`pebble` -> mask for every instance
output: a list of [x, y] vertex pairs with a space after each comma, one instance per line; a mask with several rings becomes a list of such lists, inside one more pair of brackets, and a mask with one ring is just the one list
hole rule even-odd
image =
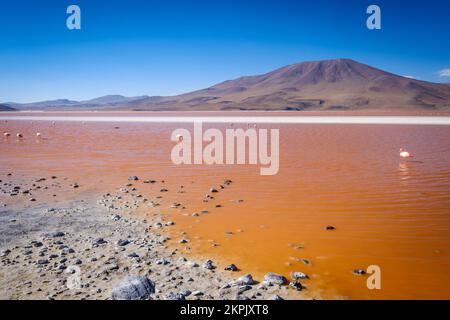
[[213, 262], [212, 260], [208, 260], [204, 263], [203, 268], [210, 270], [215, 269], [215, 265], [214, 267]]
[[125, 246], [129, 244], [130, 243], [129, 241], [125, 239], [125, 240], [123, 239], [121, 239], [117, 241], [117, 245], [120, 246]]
[[107, 241], [106, 241], [102, 238], [98, 238], [93, 241], [93, 245], [99, 245], [107, 243]]
[[178, 293], [174, 294], [175, 293], [168, 293], [170, 294], [166, 294], [164, 298], [166, 300], [186, 300], [184, 295], [182, 293]]

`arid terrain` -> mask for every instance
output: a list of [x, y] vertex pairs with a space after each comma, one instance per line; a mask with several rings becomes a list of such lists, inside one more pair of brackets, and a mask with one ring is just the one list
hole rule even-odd
[[269, 110], [306, 111], [394, 111], [409, 112], [450, 110], [450, 84], [426, 82], [397, 75], [348, 59], [337, 59], [299, 63], [280, 68], [262, 75], [244, 77], [223, 82], [202, 90], [167, 97], [155, 96], [124, 97], [119, 95], [112, 95], [85, 101], [74, 101], [63, 99], [24, 104], [4, 103], [5, 107], [21, 110], [115, 110], [158, 111]]

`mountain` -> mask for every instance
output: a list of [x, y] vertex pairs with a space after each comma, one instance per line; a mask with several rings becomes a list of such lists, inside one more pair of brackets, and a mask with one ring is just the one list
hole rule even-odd
[[450, 109], [450, 84], [440, 84], [421, 81], [392, 74], [349, 59], [330, 60], [298, 63], [284, 67], [262, 75], [242, 77], [234, 80], [229, 80], [206, 89], [171, 97], [153, 97], [125, 107], [140, 110], [385, 110], [431, 110]]
[[128, 103], [144, 99], [149, 98], [148, 96], [128, 97], [127, 97], [120, 95], [109, 95], [105, 96], [89, 100], [80, 102], [80, 104], [106, 105]]
[[79, 101], [70, 100], [66, 99], [61, 99], [21, 104], [17, 103], [4, 103], [3, 105], [20, 110], [84, 110], [110, 108], [123, 105], [129, 103], [137, 102], [141, 100], [149, 98], [148, 96], [128, 97], [123, 96], [119, 95], [109, 95], [89, 100]]
[[0, 105], [0, 112], [3, 111], [15, 111], [15, 109], [7, 105], [1, 104]]
[[450, 110], [450, 84], [431, 83], [397, 75], [348, 59], [338, 59], [320, 61], [304, 62], [283, 67], [262, 75], [248, 76], [226, 81], [205, 89], [170, 97], [157, 96], [151, 97], [145, 96], [128, 98], [116, 95], [108, 96], [86, 101], [57, 100], [23, 105], [7, 104], [11, 107], [24, 110], [28, 108], [65, 110], [69, 109], [122, 110], [147, 110], [151, 111], [174, 110], [186, 111], [195, 110], [340, 110], [377, 110], [381, 111], [402, 110], [408, 111], [423, 110]]

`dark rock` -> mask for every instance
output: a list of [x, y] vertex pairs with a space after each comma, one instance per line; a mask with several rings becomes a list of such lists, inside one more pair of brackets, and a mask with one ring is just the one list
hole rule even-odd
[[213, 262], [212, 260], [208, 260], [204, 263], [203, 267], [206, 269], [210, 270], [215, 269], [215, 265], [214, 267]]
[[129, 254], [128, 253], [128, 257], [133, 258], [139, 258], [139, 255], [134, 252], [133, 252]]
[[95, 245], [101, 245], [107, 243], [107, 241], [102, 238], [98, 238], [94, 240], [93, 243]]
[[186, 290], [180, 293], [185, 297], [187, 297], [191, 295], [193, 293], [189, 290]]
[[131, 176], [127, 179], [130, 181], [137, 181], [140, 179], [136, 176]]
[[298, 291], [300, 291], [304, 288], [303, 287], [300, 282], [296, 281], [293, 281], [292, 283], [291, 281], [289, 285], [293, 288]]
[[11, 253], [11, 250], [7, 249], [8, 250], [4, 250], [0, 253], [0, 257], [5, 257]]
[[357, 275], [361, 276], [366, 274], [366, 271], [362, 269], [355, 269], [351, 272], [355, 275]]
[[335, 230], [337, 229], [333, 226], [329, 225], [325, 227], [326, 230], [331, 231]]
[[112, 292], [112, 298], [115, 300], [145, 300], [149, 299], [151, 295], [155, 293], [155, 284], [151, 280], [144, 276], [129, 276], [124, 279], [115, 287]]
[[53, 232], [49, 232], [44, 234], [44, 237], [50, 238], [54, 238], [61, 237], [65, 236], [65, 233], [60, 231], [57, 231]]
[[125, 239], [124, 241], [124, 239], [120, 239], [119, 241], [118, 239], [117, 245], [120, 246], [125, 246], [129, 244], [130, 243], [129, 241]]
[[235, 266], [237, 265], [231, 264], [227, 266], [227, 268], [226, 266], [224, 270], [229, 271], [238, 271], [238, 268]]

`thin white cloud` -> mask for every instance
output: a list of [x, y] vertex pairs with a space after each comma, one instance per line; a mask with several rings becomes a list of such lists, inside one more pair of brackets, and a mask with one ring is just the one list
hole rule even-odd
[[404, 75], [403, 77], [411, 79], [416, 79], [416, 77], [409, 75]]
[[439, 71], [439, 76], [442, 77], [450, 77], [450, 69], [443, 69]]

